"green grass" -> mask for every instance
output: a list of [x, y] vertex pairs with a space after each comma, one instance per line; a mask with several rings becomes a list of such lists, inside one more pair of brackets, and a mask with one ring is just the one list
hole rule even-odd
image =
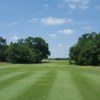
[[69, 65], [67, 61], [49, 61], [48, 63], [34, 64], [16, 64], [0, 63], [0, 100], [100, 100], [100, 67], [86, 66]]

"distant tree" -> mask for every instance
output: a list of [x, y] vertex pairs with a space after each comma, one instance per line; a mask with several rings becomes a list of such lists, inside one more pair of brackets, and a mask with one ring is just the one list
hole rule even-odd
[[50, 52], [48, 48], [48, 44], [43, 39], [39, 37], [33, 38], [34, 37], [29, 37], [24, 40], [25, 39], [19, 39], [17, 43], [11, 43], [8, 48], [7, 53], [7, 61], [14, 63], [38, 63], [42, 61], [42, 59], [48, 58], [48, 57], [50, 54]]
[[99, 65], [100, 63], [100, 33], [96, 34], [98, 33], [93, 32], [92, 33], [84, 34], [80, 37], [77, 43], [78, 44], [76, 44], [72, 47], [70, 49], [70, 54], [69, 55], [71, 60], [73, 60], [77, 63], [75, 64], [84, 65]]
[[6, 39], [3, 39], [1, 36], [0, 39], [0, 46], [5, 46], [6, 44]]
[[29, 37], [25, 39], [25, 43], [27, 43], [30, 48], [31, 50], [32, 48], [33, 53], [34, 51], [36, 55], [35, 58], [35, 62], [39, 62], [43, 59], [48, 58], [49, 54], [50, 56], [50, 52], [48, 46], [48, 44], [44, 41], [46, 40], [44, 40], [40, 37], [34, 37], [36, 38], [30, 37]]
[[33, 58], [34, 54], [33, 53], [27, 45], [23, 44], [14, 43], [10, 45], [7, 52], [8, 52], [8, 56], [7, 57], [8, 62], [17, 63], [32, 63]]
[[6, 39], [3, 39], [1, 36], [0, 38], [0, 61], [6, 61], [6, 50], [7, 48]]

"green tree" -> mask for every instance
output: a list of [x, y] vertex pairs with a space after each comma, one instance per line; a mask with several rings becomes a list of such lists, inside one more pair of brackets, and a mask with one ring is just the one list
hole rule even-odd
[[10, 45], [7, 52], [8, 52], [8, 56], [7, 57], [8, 62], [17, 63], [32, 63], [33, 58], [34, 54], [33, 53], [27, 45], [23, 44], [14, 43]]
[[30, 37], [29, 37], [25, 39], [25, 43], [29, 45], [27, 46], [31, 47], [29, 48], [32, 49], [33, 53], [34, 51], [36, 55], [35, 58], [35, 62], [39, 62], [43, 59], [48, 58], [49, 54], [50, 56], [50, 52], [48, 46], [48, 45], [45, 41], [45, 40], [40, 37], [34, 37], [36, 38]]
[[77, 63], [75, 64], [84, 65], [99, 65], [100, 63], [100, 33], [91, 32], [93, 33], [84, 34], [80, 37], [77, 43], [77, 44], [70, 48], [70, 54], [69, 55], [71, 60], [73, 60]]
[[3, 39], [1, 36], [0, 38], [0, 61], [6, 61], [6, 50], [7, 48], [6, 39]]
[[14, 63], [38, 63], [42, 61], [42, 59], [48, 58], [48, 57], [50, 54], [50, 52], [48, 48], [48, 44], [43, 39], [39, 37], [33, 38], [34, 37], [29, 37], [24, 40], [25, 39], [19, 39], [17, 43], [11, 43], [8, 48], [7, 53], [7, 61]]

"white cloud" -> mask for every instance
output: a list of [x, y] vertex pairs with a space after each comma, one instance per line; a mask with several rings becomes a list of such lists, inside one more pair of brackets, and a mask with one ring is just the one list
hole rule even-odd
[[16, 41], [20, 38], [19, 37], [15, 35], [15, 37], [14, 35], [11, 39], [15, 41]]
[[37, 18], [31, 18], [33, 19], [29, 20], [29, 22], [36, 23], [40, 20]]
[[56, 52], [56, 49], [55, 48], [51, 48], [51, 50], [49, 51]]
[[46, 17], [48, 18], [40, 18], [42, 19], [37, 18], [33, 18], [30, 20], [29, 21], [29, 22], [36, 23], [40, 23], [44, 25], [58, 25], [67, 23], [71, 23], [72, 21], [72, 19], [60, 18], [50, 17]]
[[66, 29], [62, 30], [60, 30], [57, 32], [67, 35], [69, 35], [74, 33], [74, 31], [70, 29]]
[[56, 46], [60, 48], [64, 46], [62, 44], [58, 44], [58, 45]]
[[54, 34], [50, 34], [50, 37], [56, 37], [57, 35], [53, 33]]
[[4, 25], [9, 26], [14, 26], [18, 24], [16, 21], [12, 21], [14, 22], [4, 22]]
[[72, 22], [72, 19], [59, 18], [49, 17], [47, 18], [43, 18], [41, 19], [41, 23], [44, 25], [57, 25], [61, 24], [70, 23]]
[[68, 6], [70, 9], [75, 10], [77, 8], [84, 10], [88, 8], [89, 6], [89, 1], [91, 0], [63, 0]]
[[87, 21], [77, 21], [73, 24], [85, 25], [89, 24], [89, 22]]
[[88, 9], [89, 8], [88, 5], [83, 5], [79, 6], [82, 10]]
[[75, 10], [76, 9], [76, 5], [72, 4], [67, 5], [70, 7], [68, 8]]
[[57, 7], [60, 8], [64, 8], [65, 5], [63, 4], [58, 4]]
[[92, 28], [89, 26], [85, 26], [84, 29], [89, 30]]
[[86, 5], [88, 4], [90, 0], [63, 0], [64, 2], [69, 3], [77, 4]]
[[48, 4], [44, 4], [43, 6], [47, 11], [49, 9], [49, 5]]

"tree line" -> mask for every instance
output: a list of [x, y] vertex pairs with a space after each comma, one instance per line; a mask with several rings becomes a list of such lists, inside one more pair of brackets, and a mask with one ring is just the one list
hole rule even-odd
[[70, 59], [70, 63], [72, 63], [73, 60], [76, 64], [81, 65], [100, 65], [100, 33], [93, 32], [91, 33], [83, 34], [78, 40], [78, 41], [75, 45], [70, 48], [70, 52], [69, 55]]
[[46, 43], [46, 41], [40, 37], [34, 37], [36, 38], [32, 37], [29, 37], [25, 39], [19, 39], [16, 43], [12, 42], [8, 45], [7, 45], [6, 41], [7, 40], [1, 37], [0, 38], [0, 61], [5, 61], [13, 63], [38, 63], [42, 61], [42, 59], [44, 59], [48, 58], [49, 54], [50, 56], [49, 46], [48, 48], [48, 43]]

